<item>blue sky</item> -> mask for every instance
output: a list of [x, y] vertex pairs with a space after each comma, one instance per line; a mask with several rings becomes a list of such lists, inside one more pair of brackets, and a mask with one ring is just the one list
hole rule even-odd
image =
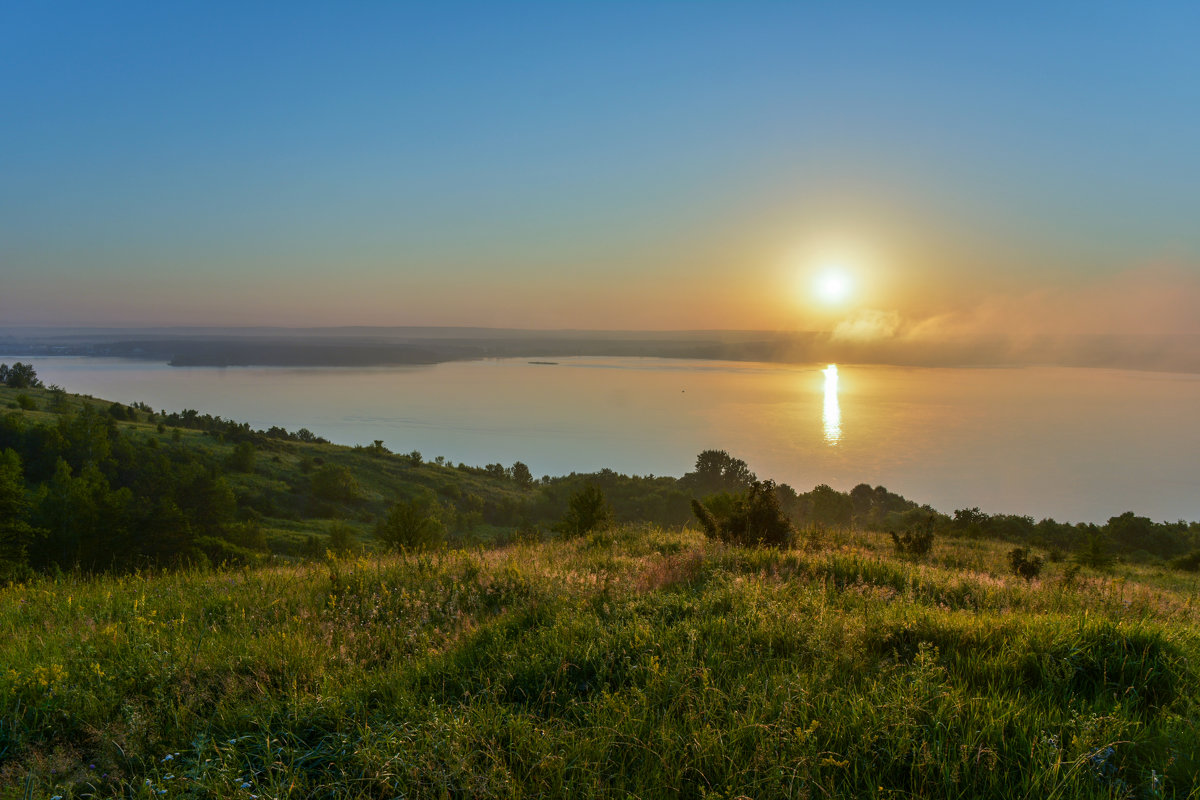
[[1189, 4], [1024, 4], [558, 3], [552, 4], [50, 3], [0, 5], [0, 324], [484, 324], [521, 327], [822, 327], [837, 321], [793, 288], [827, 242], [861, 254], [858, 304], [915, 319], [962, 312], [973, 302], [1084, 288], [1090, 298], [1135, 278], [1169, 293], [1192, 291], [1200, 255], [1200, 7]]

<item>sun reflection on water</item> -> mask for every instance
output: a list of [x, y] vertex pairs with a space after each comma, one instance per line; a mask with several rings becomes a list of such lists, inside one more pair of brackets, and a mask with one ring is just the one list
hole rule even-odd
[[824, 434], [825, 442], [829, 445], [837, 445], [842, 437], [840, 408], [838, 397], [838, 370], [836, 364], [830, 364], [823, 372], [825, 379], [823, 416]]

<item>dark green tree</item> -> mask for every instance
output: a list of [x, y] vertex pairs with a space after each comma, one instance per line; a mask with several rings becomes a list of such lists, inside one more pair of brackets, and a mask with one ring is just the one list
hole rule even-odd
[[1083, 547], [1077, 555], [1076, 560], [1082, 565], [1102, 570], [1107, 569], [1112, 565], [1113, 560], [1103, 534], [1097, 530], [1089, 530]]
[[756, 480], [756, 476], [749, 468], [745, 461], [732, 457], [724, 450], [706, 450], [698, 454], [693, 472], [686, 474], [682, 480], [689, 488], [701, 494], [709, 494], [721, 491], [741, 492], [748, 489]]
[[328, 502], [339, 503], [352, 503], [360, 497], [360, 490], [356, 480], [348, 468], [344, 466], [328, 464], [323, 466], [312, 475], [311, 482], [311, 491], [315, 498]]
[[233, 450], [225, 461], [228, 469], [235, 472], [254, 473], [256, 458], [256, 449], [250, 441], [243, 441], [236, 444]]
[[432, 492], [426, 491], [411, 499], [395, 503], [389, 510], [385, 518], [377, 524], [376, 534], [379, 539], [394, 549], [425, 550], [438, 548], [444, 543], [446, 532], [442, 519], [442, 509]]
[[810, 511], [809, 516], [812, 521], [829, 526], [846, 526], [850, 524], [853, 511], [853, 502], [850, 496], [835, 490], [824, 483], [815, 487], [808, 495]]
[[18, 454], [12, 449], [0, 450], [0, 582], [19, 577], [27, 567], [28, 551], [35, 534], [28, 518], [30, 505], [28, 501], [21, 462]]
[[976, 507], [954, 510], [952, 528], [957, 534], [974, 538], [983, 535], [989, 522], [989, 516]]
[[44, 384], [38, 379], [33, 365], [16, 362], [10, 367], [5, 364], [0, 364], [0, 384], [10, 388], [18, 389], [41, 388]]
[[570, 497], [566, 513], [556, 527], [561, 532], [569, 536], [578, 536], [612, 524], [615, 518], [602, 490], [594, 483], [588, 483]]
[[533, 484], [533, 476], [527, 465], [522, 462], [518, 461], [513, 464], [511, 470], [511, 474], [513, 481], [523, 488], [530, 488]]

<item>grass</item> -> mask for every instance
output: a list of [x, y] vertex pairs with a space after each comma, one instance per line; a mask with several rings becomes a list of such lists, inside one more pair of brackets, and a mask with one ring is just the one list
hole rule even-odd
[[572, 540], [240, 570], [93, 578], [69, 576], [0, 589], [0, 798], [49, 797], [817, 797], [1200, 797], [1197, 719], [1200, 579], [1140, 566], [1109, 575], [1085, 572], [1069, 582], [1055, 563], [1031, 584], [1007, 573], [1003, 544], [940, 541], [927, 561], [899, 560], [885, 535], [836, 533], [820, 551], [747, 550], [711, 543], [695, 532], [631, 526]]

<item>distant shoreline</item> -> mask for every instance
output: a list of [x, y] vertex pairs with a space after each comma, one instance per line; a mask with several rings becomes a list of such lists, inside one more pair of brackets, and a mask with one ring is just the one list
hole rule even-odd
[[421, 365], [489, 358], [524, 358], [540, 364], [567, 357], [641, 357], [796, 364], [846, 363], [920, 367], [1003, 367], [1046, 366], [1110, 368], [1200, 375], [1200, 335], [1127, 336], [1109, 335], [1065, 335], [1026, 337], [986, 336], [928, 342], [896, 338], [870, 341], [844, 341], [822, 332], [689, 331], [540, 331], [469, 328], [396, 328], [268, 329], [113, 329], [16, 329], [0, 330], [0, 358], [61, 356], [114, 357], [154, 361], [180, 367], [355, 367]]

